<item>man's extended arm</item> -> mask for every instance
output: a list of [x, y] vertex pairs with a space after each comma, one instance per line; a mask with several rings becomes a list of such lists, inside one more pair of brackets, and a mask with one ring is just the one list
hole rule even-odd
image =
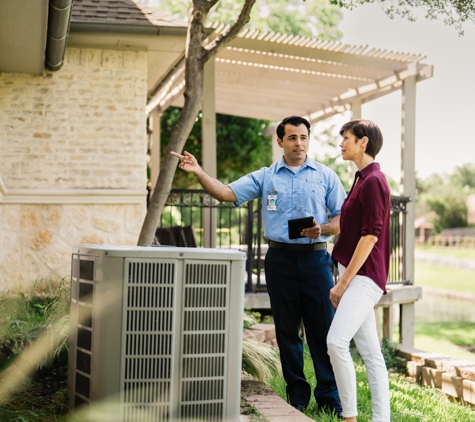
[[209, 195], [221, 202], [237, 202], [237, 198], [232, 190], [229, 186], [225, 185], [218, 180], [210, 176], [202, 170], [194, 156], [184, 150], [184, 155], [181, 155], [175, 152], [171, 152], [171, 154], [179, 158], [180, 162], [179, 167], [185, 171], [194, 174], [199, 182]]

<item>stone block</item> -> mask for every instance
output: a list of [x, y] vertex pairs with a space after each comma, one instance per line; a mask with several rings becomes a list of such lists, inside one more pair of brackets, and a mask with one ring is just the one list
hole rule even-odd
[[471, 362], [465, 361], [460, 361], [457, 365], [456, 370], [457, 370], [456, 374], [467, 380], [474, 381], [475, 383], [475, 366], [474, 362], [470, 361]]
[[423, 366], [421, 363], [413, 361], [408, 361], [407, 364], [407, 369], [409, 377], [414, 378], [415, 382], [420, 383], [421, 381], [422, 368]]
[[268, 341], [274, 340], [276, 336], [275, 331], [275, 326], [272, 324], [256, 324], [250, 328], [253, 330], [261, 330], [265, 332], [265, 340]]
[[41, 230], [37, 232], [27, 240], [27, 244], [29, 248], [36, 251], [45, 249], [49, 244], [50, 244], [53, 237], [53, 233], [51, 231], [47, 230]]
[[110, 233], [117, 233], [121, 231], [122, 227], [122, 223], [119, 219], [102, 217], [98, 216], [94, 216], [93, 219], [93, 223], [94, 227], [100, 230]]
[[243, 335], [244, 337], [249, 338], [253, 338], [257, 340], [257, 341], [264, 342], [265, 340], [265, 332], [261, 330], [249, 329], [245, 330], [244, 329]]
[[443, 371], [434, 368], [426, 367], [422, 367], [422, 385], [424, 385], [433, 388], [441, 388], [442, 384], [442, 377]]
[[463, 378], [457, 376], [452, 374], [446, 373], [442, 373], [442, 386], [441, 388], [444, 393], [453, 397], [458, 398], [462, 396], [463, 388]]
[[475, 405], [475, 382], [473, 381], [467, 380], [463, 380], [463, 397], [464, 401], [473, 405]]

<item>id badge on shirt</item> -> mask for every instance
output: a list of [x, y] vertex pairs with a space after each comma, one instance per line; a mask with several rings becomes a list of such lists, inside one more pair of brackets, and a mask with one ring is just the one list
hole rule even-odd
[[273, 194], [271, 194], [267, 196], [267, 210], [270, 211], [276, 211], [277, 209], [277, 195]]

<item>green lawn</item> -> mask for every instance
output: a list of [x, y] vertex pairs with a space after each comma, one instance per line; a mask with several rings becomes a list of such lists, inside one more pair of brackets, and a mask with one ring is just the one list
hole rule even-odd
[[[468, 347], [475, 347], [475, 311], [473, 311], [473, 305], [470, 300], [455, 300], [438, 297], [425, 293], [421, 303], [416, 303], [415, 340], [414, 347], [421, 350], [437, 352], [458, 359], [475, 361], [475, 354], [468, 351]], [[475, 271], [461, 269], [444, 266], [435, 266], [415, 261], [415, 282], [416, 286], [428, 287], [475, 295]], [[464, 253], [466, 258], [470, 252], [475, 260], [475, 251], [434, 248], [425, 248], [432, 253], [442, 253], [446, 255]], [[424, 308], [424, 313], [417, 312], [419, 306]]]
[[453, 358], [475, 362], [475, 353], [468, 351], [468, 347], [475, 347], [475, 323], [465, 321], [447, 322], [418, 322], [416, 318], [415, 327], [415, 340], [414, 347], [421, 350], [432, 352], [436, 352]]
[[444, 247], [440, 247], [424, 245], [416, 245], [414, 250], [418, 251], [425, 252], [433, 254], [438, 254], [442, 256], [447, 256], [464, 259], [471, 259], [475, 260], [475, 248], [470, 249], [466, 248]]
[[[390, 372], [391, 422], [431, 422], [435, 421], [446, 422], [452, 421], [461, 422], [475, 422], [475, 412], [469, 408], [450, 401], [437, 389], [426, 388], [409, 382], [401, 375]], [[359, 414], [357, 418], [358, 422], [369, 422], [372, 416], [371, 407], [371, 398], [365, 368], [360, 357], [356, 354], [354, 358], [357, 377], [358, 410]], [[337, 418], [331, 415], [318, 412], [313, 398], [305, 413], [317, 422], [337, 422]], [[306, 378], [313, 387], [316, 383], [314, 375], [312, 362], [307, 347], [305, 353], [305, 370]], [[285, 386], [282, 376], [273, 378], [271, 385], [284, 400], [286, 399]]]
[[475, 271], [448, 267], [446, 266], [435, 266], [419, 262], [415, 262], [415, 284], [418, 286], [425, 286], [465, 293], [474, 294], [475, 296]]
[[[475, 361], [475, 354], [468, 351], [468, 347], [475, 347], [475, 312], [471, 301], [448, 299], [434, 296], [426, 293], [420, 303], [416, 303], [415, 340], [414, 347], [421, 350], [437, 352], [458, 359]], [[475, 271], [441, 266], [431, 265], [415, 261], [415, 282], [416, 286], [428, 287], [475, 295]], [[415, 249], [446, 256], [469, 259], [475, 259], [475, 250], [447, 248], [424, 247], [419, 245]], [[418, 307], [424, 307], [424, 313], [417, 312]]]

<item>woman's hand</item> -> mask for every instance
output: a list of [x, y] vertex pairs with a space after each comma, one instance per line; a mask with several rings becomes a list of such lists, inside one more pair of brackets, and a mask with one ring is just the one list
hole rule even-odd
[[340, 281], [330, 290], [330, 300], [332, 304], [335, 308], [337, 308], [343, 295], [346, 290], [348, 286], [347, 284]]

